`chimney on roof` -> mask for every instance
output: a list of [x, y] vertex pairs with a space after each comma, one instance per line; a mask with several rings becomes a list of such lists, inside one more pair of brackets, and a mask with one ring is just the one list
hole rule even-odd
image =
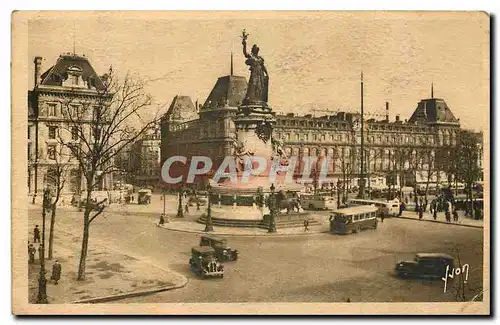
[[34, 87], [37, 87], [41, 82], [41, 73], [42, 57], [38, 56], [34, 58]]
[[431, 99], [433, 99], [434, 98], [433, 93], [433, 81], [431, 84]]
[[389, 122], [389, 102], [386, 102], [386, 114], [385, 118], [386, 122]]
[[399, 122], [400, 120], [400, 115], [398, 115], [400, 114], [396, 115], [396, 122]]

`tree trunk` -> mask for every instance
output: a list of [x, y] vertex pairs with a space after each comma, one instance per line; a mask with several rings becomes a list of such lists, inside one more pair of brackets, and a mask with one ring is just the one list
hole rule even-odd
[[89, 188], [87, 191], [87, 195], [84, 214], [83, 234], [82, 239], [82, 243], [81, 252], [78, 270], [77, 280], [83, 281], [85, 278], [86, 261], [88, 250], [89, 233], [90, 219], [90, 214], [92, 209], [90, 203], [91, 194], [91, 190]]
[[54, 231], [56, 212], [56, 206], [57, 200], [53, 205], [52, 207], [50, 223], [49, 241], [48, 252], [48, 260], [52, 260], [53, 256], [53, 247], [54, 235]]
[[53, 255], [53, 248], [54, 234], [55, 220], [56, 214], [57, 204], [60, 198], [61, 192], [61, 187], [59, 181], [58, 188], [56, 192], [56, 195], [54, 203], [52, 205], [51, 217], [50, 222], [49, 242], [48, 253], [48, 259], [52, 261]]

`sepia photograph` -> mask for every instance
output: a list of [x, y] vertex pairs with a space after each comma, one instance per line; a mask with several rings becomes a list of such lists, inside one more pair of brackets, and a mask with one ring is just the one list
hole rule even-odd
[[410, 315], [490, 315], [490, 17], [486, 12], [296, 11], [17, 11], [12, 16], [12, 311], [15, 315], [74, 314], [211, 315], [215, 314], [282, 315], [354, 315], [377, 314]]

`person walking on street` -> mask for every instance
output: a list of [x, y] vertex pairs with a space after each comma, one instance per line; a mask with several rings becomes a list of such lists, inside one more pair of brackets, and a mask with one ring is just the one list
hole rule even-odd
[[454, 207], [453, 208], [453, 220], [454, 222], [458, 222], [459, 220], [459, 218], [456, 206]]
[[304, 219], [304, 231], [308, 231], [309, 230], [308, 228], [309, 224], [309, 220], [308, 219]]
[[422, 206], [418, 206], [418, 212], [419, 220], [422, 220], [423, 216], [423, 210]]
[[56, 260], [53, 265], [52, 270], [51, 280], [54, 281], [54, 284], [57, 285], [59, 280], [60, 280], [62, 269], [62, 267], [60, 263]]
[[200, 211], [200, 203], [197, 199], [196, 205], [197, 207], [197, 211]]
[[405, 207], [404, 203], [400, 203], [399, 208], [399, 212], [398, 216], [401, 217], [403, 212], [405, 208]]
[[29, 258], [29, 264], [34, 264], [35, 260], [36, 249], [34, 248], [33, 244], [29, 244], [28, 248]]
[[380, 211], [379, 214], [381, 222], [383, 223], [384, 221], [385, 216], [383, 211]]
[[424, 202], [424, 208], [423, 209], [425, 213], [426, 210], [428, 205], [428, 201], [427, 197], [425, 197]]
[[433, 215], [433, 219], [436, 220], [437, 220], [437, 210], [436, 203], [434, 203], [433, 208], [433, 212], [432, 210]]
[[38, 225], [36, 225], [34, 229], [34, 243], [40, 243], [40, 230]]
[[450, 223], [451, 221], [451, 206], [450, 208], [451, 203], [447, 202], [446, 201], [444, 205], [445, 211], [445, 215], [446, 223]]
[[185, 208], [185, 213], [189, 213], [189, 205], [190, 204], [186, 203]]

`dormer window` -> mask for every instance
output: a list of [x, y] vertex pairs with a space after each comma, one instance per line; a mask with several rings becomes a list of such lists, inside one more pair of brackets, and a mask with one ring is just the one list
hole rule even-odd
[[66, 72], [68, 77], [63, 83], [63, 86], [76, 87], [86, 87], [86, 83], [82, 78], [82, 73], [83, 71], [81, 67], [74, 65], [68, 68]]

